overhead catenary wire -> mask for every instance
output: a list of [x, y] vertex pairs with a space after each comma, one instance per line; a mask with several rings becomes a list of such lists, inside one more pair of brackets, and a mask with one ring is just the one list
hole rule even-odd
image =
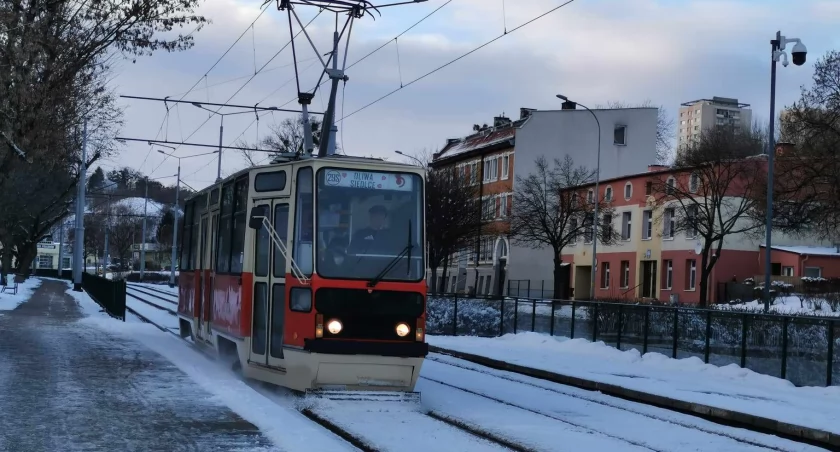
[[340, 122], [347, 118], [352, 116], [387, 98], [399, 91], [418, 82], [468, 56], [528, 25], [574, 2], [576, 0], [567, 0], [567, 1], [555, 7], [500, 35], [484, 43], [438, 67], [410, 81], [404, 85], [387, 93], [384, 95], [337, 120], [336, 123]]

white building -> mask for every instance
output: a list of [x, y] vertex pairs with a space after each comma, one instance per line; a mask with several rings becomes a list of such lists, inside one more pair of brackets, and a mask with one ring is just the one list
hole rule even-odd
[[678, 146], [683, 147], [699, 137], [701, 132], [715, 126], [734, 126], [748, 129], [751, 125], [751, 111], [748, 104], [740, 103], [738, 99], [719, 97], [715, 96], [711, 99], [700, 99], [681, 104], [677, 125], [678, 133]]
[[[570, 155], [574, 163], [594, 170], [598, 165], [598, 124], [600, 124], [600, 180], [645, 172], [649, 165], [656, 163], [657, 108], [595, 109], [591, 112], [576, 107], [574, 103], [566, 102], [561, 110], [531, 111], [527, 120], [518, 128], [516, 135], [513, 189], [515, 193], [517, 180], [534, 171], [536, 158], [543, 156], [550, 160]], [[530, 288], [529, 296], [556, 296], [540, 288], [550, 290], [553, 286], [553, 257], [550, 247], [537, 250], [518, 246], [514, 240], [510, 245], [506, 275], [511, 289], [519, 289], [517, 295], [526, 296], [526, 286]]]

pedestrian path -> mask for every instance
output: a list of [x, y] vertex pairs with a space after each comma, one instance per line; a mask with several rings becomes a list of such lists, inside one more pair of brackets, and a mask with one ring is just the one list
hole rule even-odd
[[241, 451], [267, 451], [275, 449], [253, 424], [245, 421], [200, 388], [187, 376], [159, 355], [129, 339], [77, 323], [82, 314], [75, 300], [66, 293], [67, 285], [61, 281], [45, 280], [29, 300], [0, 317], [0, 431], [0, 451]]

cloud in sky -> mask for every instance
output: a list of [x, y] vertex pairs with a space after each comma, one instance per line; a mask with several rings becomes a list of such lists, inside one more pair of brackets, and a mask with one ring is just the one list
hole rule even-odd
[[[778, 28], [791, 37], [800, 37], [810, 50], [806, 66], [779, 67], [776, 105], [780, 108], [798, 98], [799, 86], [810, 83], [813, 62], [828, 50], [840, 47], [840, 36], [833, 32], [840, 18], [837, 1], [809, 0], [576, 0], [557, 11], [510, 34], [475, 53], [339, 122], [339, 143], [348, 154], [395, 158], [394, 149], [409, 152], [442, 147], [446, 138], [468, 134], [473, 123], [490, 122], [495, 115], [517, 116], [520, 107], [548, 109], [560, 107], [553, 94], [562, 93], [590, 106], [616, 100], [633, 103], [649, 100], [675, 114], [681, 102], [714, 96], [734, 97], [753, 106], [754, 118], [766, 121], [769, 116], [769, 43]], [[113, 86], [119, 94], [178, 98], [199, 81], [185, 99], [190, 100], [298, 108], [290, 46], [267, 63], [289, 40], [287, 17], [272, 5], [212, 72], [203, 75], [258, 15], [262, 1], [208, 0], [199, 11], [214, 22], [196, 35], [196, 48], [183, 53], [162, 54], [121, 65]], [[392, 38], [445, 2], [432, 0], [425, 3], [382, 9], [382, 17], [362, 19], [354, 26], [348, 62], [353, 62], [390, 40], [390, 44], [347, 71], [350, 80], [338, 98], [339, 117], [351, 114], [368, 103], [493, 38], [561, 4], [562, 0], [521, 0], [503, 1], [455, 0], [395, 42]], [[171, 109], [167, 119], [163, 103], [125, 100], [127, 122], [122, 134], [126, 137], [184, 139], [194, 142], [216, 144], [219, 139], [219, 119], [188, 104]], [[175, 174], [176, 160], [166, 161], [146, 144], [134, 143], [103, 164], [107, 167], [129, 165], [158, 177]], [[243, 139], [253, 142], [286, 116], [279, 114], [265, 116], [257, 123], [252, 112], [224, 118], [224, 145]], [[199, 189], [215, 180], [216, 162], [209, 156], [183, 160], [182, 174], [191, 186]], [[302, 89], [311, 89], [319, 76], [319, 62], [303, 35], [296, 42]], [[334, 19], [324, 13], [308, 28], [321, 54], [328, 51]], [[233, 173], [246, 164], [236, 151], [223, 152], [223, 175]], [[326, 83], [310, 108], [322, 112], [329, 91]], [[202, 154], [206, 149], [181, 147], [176, 155]], [[316, 14], [312, 9], [298, 8], [304, 24]], [[262, 65], [265, 69], [239, 90]]]

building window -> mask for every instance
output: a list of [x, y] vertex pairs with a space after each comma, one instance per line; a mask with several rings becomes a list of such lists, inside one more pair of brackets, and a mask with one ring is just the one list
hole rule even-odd
[[608, 186], [605, 190], [605, 197], [606, 201], [612, 201], [613, 195], [613, 188]]
[[623, 212], [622, 217], [622, 240], [631, 240], [632, 213], [631, 212]]
[[698, 233], [697, 223], [698, 219], [698, 206], [693, 205], [686, 207], [686, 236], [690, 238], [697, 237]]
[[629, 287], [630, 275], [630, 261], [621, 261], [621, 281], [620, 286], [625, 289]]
[[687, 260], [686, 265], [687, 271], [686, 290], [695, 290], [696, 284], [696, 260], [692, 259], [693, 260]]
[[625, 200], [629, 200], [632, 196], [632, 184], [628, 182], [625, 186], [624, 189], [624, 194]]
[[609, 262], [602, 263], [601, 284], [601, 288], [605, 289], [609, 289], [610, 271], [610, 267]]
[[821, 276], [821, 267], [805, 267], [803, 276], [807, 277], [816, 278], [820, 278]]
[[474, 162], [470, 164], [470, 175], [471, 184], [475, 185], [478, 181], [478, 163]]
[[508, 194], [502, 194], [500, 197], [500, 216], [503, 218], [507, 217], [508, 201]]
[[673, 275], [673, 260], [665, 260], [663, 263], [663, 269], [665, 274], [663, 279], [664, 289], [668, 290], [672, 289]]
[[576, 218], [571, 218], [569, 224], [569, 240], [571, 244], [572, 244], [576, 243], [578, 234], [578, 222]]
[[39, 255], [38, 258], [38, 268], [47, 269], [52, 269], [53, 267], [53, 256], [51, 255]]
[[671, 177], [667, 179], [666, 183], [665, 194], [667, 195], [671, 195], [674, 193], [675, 183], [675, 179]]
[[585, 217], [584, 232], [584, 243], [592, 243], [593, 237], [593, 218], [590, 214]]
[[587, 199], [589, 203], [594, 203], [594, 194], [593, 190], [589, 189], [587, 193]]
[[689, 186], [691, 194], [692, 193], [696, 193], [699, 187], [699, 175], [696, 173], [692, 173], [690, 176], [690, 182]]
[[643, 230], [642, 239], [651, 239], [652, 235], [652, 210], [647, 210], [643, 212]]
[[510, 160], [509, 155], [505, 155], [502, 159], [502, 179], [506, 181], [509, 177], [509, 172]]
[[619, 125], [614, 127], [614, 145], [626, 145], [626, 131], [627, 127], [623, 125]]
[[605, 214], [602, 219], [602, 236], [601, 240], [606, 244], [612, 243], [612, 215], [608, 214]]
[[652, 195], [652, 182], [648, 181], [645, 185], [645, 194], [649, 196]]
[[783, 267], [782, 271], [782, 275], [785, 276], [794, 276], [794, 268], [789, 266], [785, 267]]
[[667, 208], [664, 212], [664, 226], [663, 237], [666, 239], [674, 239], [675, 221], [675, 212], [674, 208]]

